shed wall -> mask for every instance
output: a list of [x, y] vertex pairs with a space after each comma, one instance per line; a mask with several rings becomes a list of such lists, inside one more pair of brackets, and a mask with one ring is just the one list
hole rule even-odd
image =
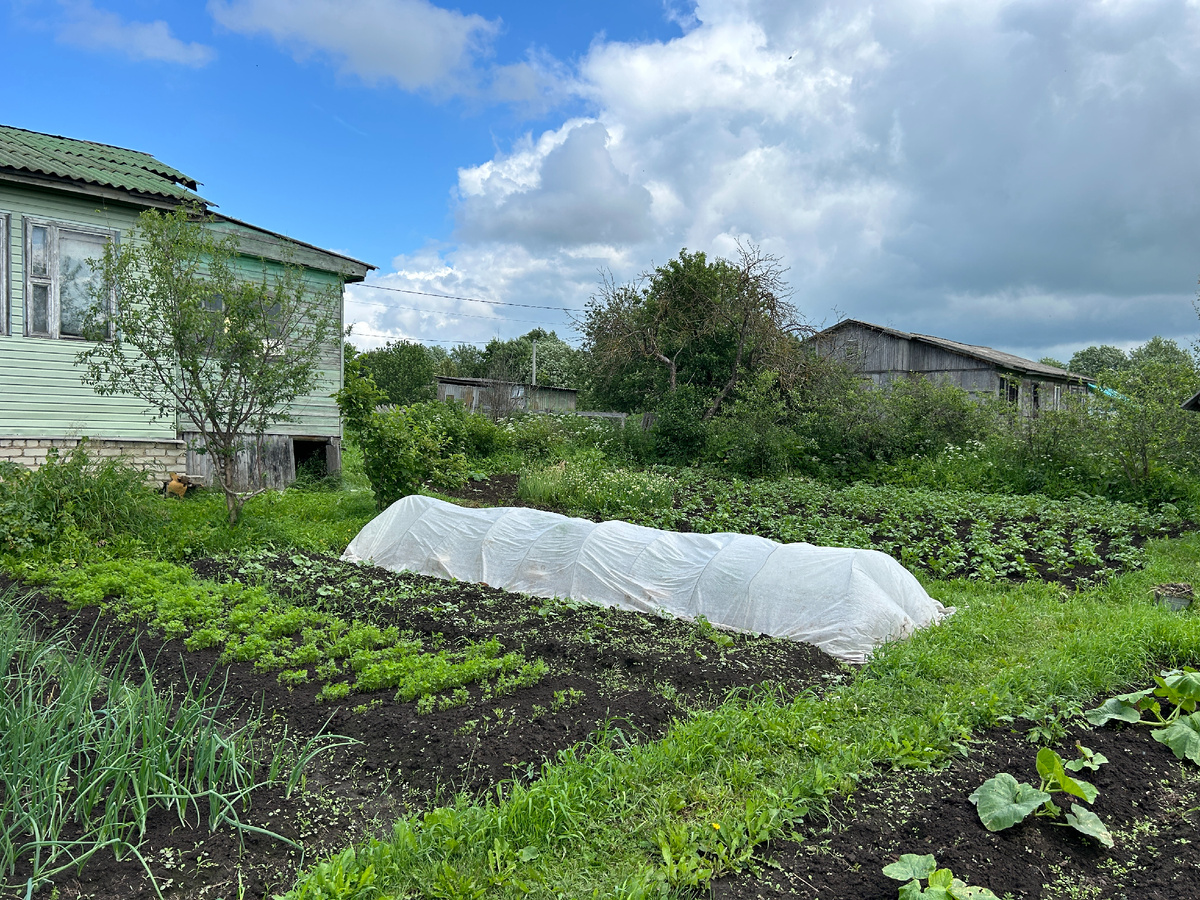
[[1004, 371], [991, 362], [930, 344], [882, 332], [853, 323], [814, 339], [821, 354], [847, 363], [877, 386], [884, 387], [896, 381], [916, 374], [958, 387], [978, 399], [994, 397], [1010, 397], [1009, 384], [1016, 388], [1015, 402], [1025, 415], [1036, 415], [1040, 410], [1061, 408], [1069, 395], [1082, 393], [1080, 385], [1048, 377], [1034, 377], [1021, 373]]

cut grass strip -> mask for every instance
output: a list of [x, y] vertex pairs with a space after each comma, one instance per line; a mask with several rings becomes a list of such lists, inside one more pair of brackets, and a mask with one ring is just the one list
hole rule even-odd
[[754, 844], [789, 831], [810, 808], [887, 768], [933, 766], [968, 750], [970, 736], [1008, 716], [1090, 697], [1140, 680], [1156, 666], [1194, 662], [1200, 655], [1200, 616], [1163, 611], [1148, 600], [1154, 582], [1200, 580], [1200, 537], [1150, 544], [1147, 569], [1077, 595], [1038, 581], [1016, 586], [957, 581], [931, 584], [937, 597], [960, 608], [947, 622], [880, 651], [870, 665], [822, 695], [807, 694], [788, 704], [766, 693], [731, 699], [717, 709], [675, 724], [663, 740], [641, 746], [626, 743], [615, 726], [599, 736], [594, 746], [563, 752], [532, 785], [509, 785], [490, 802], [478, 804], [461, 797], [455, 804], [397, 822], [391, 839], [361, 843], [302, 875], [288, 900], [388, 896], [649, 897], [704, 884], [717, 873], [745, 865]]

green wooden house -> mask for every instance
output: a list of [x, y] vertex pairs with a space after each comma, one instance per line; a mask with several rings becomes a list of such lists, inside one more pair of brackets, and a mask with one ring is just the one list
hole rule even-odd
[[[106, 242], [119, 241], [146, 208], [171, 209], [183, 202], [197, 203], [215, 218], [212, 227], [234, 235], [248, 264], [273, 265], [287, 259], [302, 266], [306, 280], [316, 288], [363, 280], [371, 265], [219, 214], [198, 193], [197, 181], [144, 153], [91, 142], [0, 126], [0, 457], [34, 467], [45, 461], [51, 447], [71, 448], [87, 437], [89, 449], [100, 455], [123, 455], [157, 475], [173, 472], [209, 477], [205, 455], [196, 453], [194, 426], [176, 417], [151, 418], [137, 398], [98, 395], [82, 381], [75, 364], [92, 273], [87, 261], [100, 255]], [[263, 465], [269, 486], [282, 486], [294, 479], [297, 466], [312, 462], [330, 472], [340, 469], [341, 422], [337, 407], [329, 395], [342, 384], [342, 343], [339, 335], [329, 342], [319, 385], [290, 409], [292, 420], [274, 427], [265, 444]], [[239, 468], [243, 482], [260, 463], [240, 458]], [[335, 316], [343, 322], [341, 300]]]

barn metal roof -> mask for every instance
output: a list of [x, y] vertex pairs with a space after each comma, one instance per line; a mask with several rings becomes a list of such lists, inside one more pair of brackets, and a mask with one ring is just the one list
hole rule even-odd
[[988, 362], [1000, 368], [1025, 374], [1043, 376], [1086, 383], [1094, 383], [1092, 378], [984, 346], [967, 344], [935, 336], [908, 332], [859, 320], [847, 319], [821, 332], [817, 336], [828, 334], [852, 324], [899, 338], [928, 344]]
[[440, 383], [470, 386], [489, 386], [495, 384], [505, 384], [531, 387], [540, 390], [578, 393], [578, 389], [551, 386], [547, 385], [533, 385], [523, 382], [515, 382], [496, 379], [455, 376], [446, 376], [438, 375], [435, 380]]
[[34, 132], [0, 125], [0, 168], [90, 184], [170, 199], [204, 201], [195, 192], [199, 182], [145, 153], [94, 142]]

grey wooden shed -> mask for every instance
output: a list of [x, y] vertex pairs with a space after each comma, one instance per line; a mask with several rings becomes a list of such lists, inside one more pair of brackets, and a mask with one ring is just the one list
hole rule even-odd
[[978, 399], [998, 397], [1017, 405], [1023, 414], [1034, 416], [1041, 410], [1061, 408], [1069, 394], [1084, 395], [1094, 379], [981, 345], [972, 345], [934, 336], [908, 332], [859, 320], [847, 319], [812, 336], [806, 342], [822, 355], [842, 361], [881, 388], [898, 379], [920, 376], [955, 385]]

